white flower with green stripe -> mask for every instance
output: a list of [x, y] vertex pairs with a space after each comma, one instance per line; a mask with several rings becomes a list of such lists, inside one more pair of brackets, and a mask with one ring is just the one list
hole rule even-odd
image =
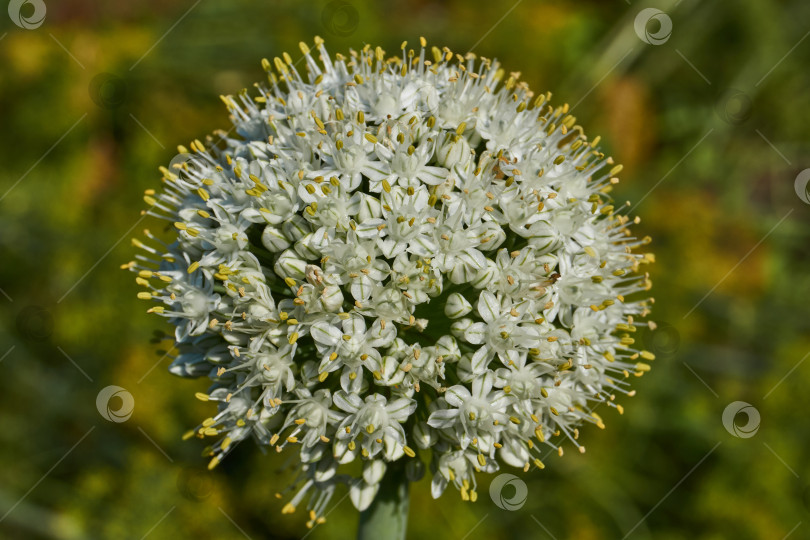
[[270, 84], [222, 98], [230, 111], [235, 133], [220, 132], [178, 150], [192, 158], [163, 171], [163, 190], [147, 190], [148, 214], [171, 223], [176, 231], [133, 241], [143, 251], [128, 265], [144, 289], [138, 296], [176, 327], [173, 374], [211, 379], [210, 387], [196, 396], [217, 408], [187, 436], [214, 439], [207, 450], [212, 468], [246, 437], [282, 452], [296, 452], [297, 490], [283, 511], [307, 504], [311, 526], [322, 521], [330, 497], [346, 486], [356, 507], [362, 510], [373, 501], [386, 470], [403, 465], [413, 480], [430, 469], [434, 497], [453, 485], [465, 500], [476, 501], [476, 474], [497, 472], [504, 465], [530, 470], [551, 449], [562, 455], [565, 440], [583, 452], [578, 431], [584, 423], [605, 426], [595, 408], [620, 410], [621, 395], [633, 396], [630, 380], [648, 370], [652, 354], [636, 347], [634, 335], [648, 313], [650, 281], [640, 268], [655, 258], [637, 251], [649, 241], [634, 236], [626, 206], [615, 205], [610, 197], [620, 169], [579, 126], [567, 106], [549, 106], [550, 94], [537, 95], [495, 61], [422, 45], [393, 56], [370, 46], [332, 60], [319, 37], [313, 50], [302, 43], [300, 64], [289, 55], [263, 62]]

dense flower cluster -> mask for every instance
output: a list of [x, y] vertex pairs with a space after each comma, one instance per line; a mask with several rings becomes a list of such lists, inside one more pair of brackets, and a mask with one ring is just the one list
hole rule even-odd
[[[476, 472], [495, 472], [501, 463], [527, 470], [569, 439], [581, 451], [577, 427], [586, 421], [604, 427], [594, 409], [602, 403], [614, 407], [616, 394], [632, 395], [627, 380], [646, 371], [653, 354], [634, 348], [633, 335], [647, 311], [649, 279], [637, 269], [654, 258], [632, 250], [648, 242], [631, 236], [628, 218], [616, 210], [607, 196], [620, 168], [602, 154], [564, 107], [548, 107], [549, 94], [534, 97], [517, 73], [506, 74], [495, 61], [424, 46], [392, 58], [371, 47], [332, 60], [316, 37], [317, 58], [302, 44], [305, 78], [289, 55], [263, 62], [271, 82], [254, 96], [225, 97], [238, 137], [223, 133], [179, 150], [188, 157], [163, 170], [164, 190], [147, 192], [148, 213], [169, 220], [179, 232], [168, 244], [148, 232], [137, 260], [127, 265], [148, 290], [139, 294], [176, 327], [177, 355], [170, 370], [179, 376], [210, 377], [214, 384], [198, 398], [217, 403], [218, 411], [189, 434], [216, 439], [210, 449], [212, 468], [244, 438], [299, 453], [299, 487], [284, 511], [293, 511], [306, 497], [312, 524], [320, 522], [335, 487], [345, 483], [358, 510], [370, 505], [388, 465], [403, 458], [412, 479], [421, 476], [429, 463], [434, 498], [452, 484], [465, 500], [476, 500]], [[351, 476], [342, 465], [360, 459], [363, 473]]]

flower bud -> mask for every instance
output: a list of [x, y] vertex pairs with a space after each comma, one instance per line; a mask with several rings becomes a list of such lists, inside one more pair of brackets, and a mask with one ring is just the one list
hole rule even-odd
[[472, 310], [472, 306], [468, 300], [459, 293], [452, 293], [448, 298], [445, 307], [445, 315], [452, 319], [456, 319], [464, 316]]
[[457, 168], [464, 169], [469, 165], [472, 159], [471, 148], [469, 143], [466, 138], [453, 134], [446, 137], [443, 143], [439, 145], [436, 155], [438, 163], [449, 169]]

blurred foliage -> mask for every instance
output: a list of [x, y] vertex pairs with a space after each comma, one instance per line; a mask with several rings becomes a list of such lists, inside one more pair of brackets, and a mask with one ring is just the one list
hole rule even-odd
[[[205, 382], [178, 380], [167, 373], [169, 342], [152, 338], [161, 321], [145, 314], [129, 275], [117, 269], [133, 255], [128, 239], [145, 226], [160, 229], [162, 224], [139, 219], [142, 191], [158, 185], [157, 167], [175, 156], [173, 148], [228, 124], [218, 94], [237, 92], [263, 77], [259, 63], [321, 33], [333, 53], [372, 43], [397, 51], [401, 41], [426, 36], [431, 43], [499, 58], [507, 69], [519, 71], [536, 91], [552, 90], [556, 103], [569, 102], [589, 134], [602, 133], [608, 151], [626, 166], [615, 195], [644, 218], [638, 230], [653, 237], [657, 331], [638, 336], [659, 357], [620, 417], [608, 411], [605, 431], [584, 429], [585, 455], [572, 452], [525, 476], [530, 495], [520, 511], [508, 512], [493, 505], [484, 488], [477, 504], [464, 503], [452, 492], [433, 502], [426, 480], [412, 487], [411, 538], [622, 538], [784, 538], [810, 513], [810, 426], [805, 419], [810, 372], [807, 304], [810, 208], [794, 194], [793, 180], [810, 163], [808, 141], [810, 3], [800, 0], [661, 0], [653, 3], [465, 0], [253, 2], [242, 0], [93, 2], [88, 0], [47, 1], [47, 18], [40, 28], [24, 31], [0, 13], [0, 158], [5, 165], [0, 171], [0, 368], [0, 537], [5, 538], [299, 538], [307, 533], [304, 515], [282, 516], [276, 493], [286, 482], [285, 458], [244, 443], [213, 473], [204, 472], [199, 441], [181, 442], [180, 435], [210, 413], [210, 406], [192, 399]], [[124, 387], [135, 396], [134, 415], [124, 423], [106, 422], [94, 407], [98, 391], [109, 384]], [[737, 400], [751, 403], [761, 414], [761, 429], [752, 438], [735, 438], [721, 425], [722, 410]], [[647, 45], [634, 33], [634, 17], [649, 5], [669, 14], [674, 30], [666, 44]], [[352, 537], [358, 515], [339, 492], [326, 524], [312, 531], [312, 540]], [[808, 537], [806, 522], [792, 537]]]

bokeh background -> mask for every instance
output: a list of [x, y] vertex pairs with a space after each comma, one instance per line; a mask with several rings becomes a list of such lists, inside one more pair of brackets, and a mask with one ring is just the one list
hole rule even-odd
[[[548, 459], [546, 469], [522, 476], [529, 493], [519, 511], [499, 508], [516, 493], [513, 485], [493, 500], [483, 488], [477, 504], [463, 503], [452, 490], [434, 502], [426, 481], [413, 485], [410, 538], [773, 539], [810, 537], [810, 398], [808, 249], [810, 214], [804, 172], [810, 165], [810, 4], [804, 0], [559, 1], [525, 0], [300, 1], [192, 0], [105, 2], [98, 0], [11, 0], [8, 15], [0, 10], [0, 525], [0, 538], [126, 539], [352, 538], [358, 515], [340, 492], [326, 524], [307, 531], [302, 513], [282, 517], [275, 494], [285, 479], [284, 461], [244, 443], [212, 474], [204, 470], [201, 441], [182, 442], [179, 436], [211, 411], [192, 396], [207, 383], [177, 379], [167, 373], [169, 341], [161, 341], [162, 319], [146, 314], [130, 275], [118, 268], [133, 257], [130, 237], [163, 224], [141, 219], [143, 190], [159, 186], [158, 166], [169, 163], [178, 146], [229, 124], [218, 95], [238, 92], [265, 77], [259, 62], [322, 34], [333, 53], [377, 43], [392, 51], [424, 34], [429, 43], [500, 59], [508, 70], [520, 71], [535, 91], [552, 90], [556, 104], [568, 102], [589, 134], [601, 134], [608, 152], [626, 166], [615, 197], [632, 201], [658, 260], [651, 268], [659, 329], [639, 336], [658, 357], [651, 372], [637, 382], [638, 396], [624, 401], [626, 413], [606, 412], [607, 430], [584, 429], [585, 454]], [[113, 384], [134, 396], [134, 412], [126, 422], [108, 422], [95, 406], [98, 392]]]

